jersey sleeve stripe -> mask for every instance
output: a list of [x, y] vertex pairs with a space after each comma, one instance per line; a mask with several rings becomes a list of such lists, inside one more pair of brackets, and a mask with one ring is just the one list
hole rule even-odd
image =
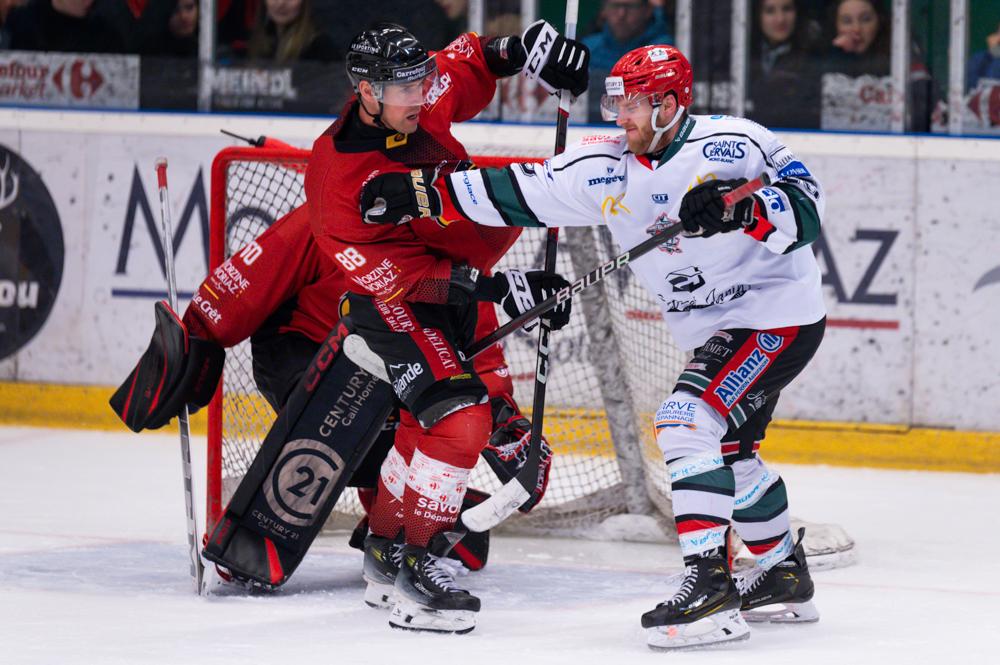
[[531, 223], [526, 225], [533, 227], [545, 227], [531, 208], [526, 199], [518, 181], [516, 175], [511, 166], [507, 166], [505, 170], [507, 178], [516, 197], [519, 205], [524, 214], [529, 218]]
[[820, 229], [820, 221], [815, 203], [796, 187], [786, 183], [778, 183], [774, 186], [786, 194], [791, 202], [797, 227], [796, 241], [786, 249], [784, 253], [788, 253], [812, 243], [818, 238]]
[[516, 187], [516, 183], [512, 182], [513, 177], [508, 168], [502, 169], [485, 169], [481, 171], [485, 187], [490, 200], [497, 211], [508, 226], [535, 227], [543, 226], [527, 206], [520, 191]]
[[503, 205], [498, 199], [494, 191], [493, 182], [494, 179], [493, 174], [497, 169], [484, 169], [479, 171], [487, 197], [495, 211], [499, 214], [506, 226], [514, 226], [513, 222]]
[[[461, 213], [462, 218], [484, 225], [501, 227], [506, 225], [510, 225], [510, 221], [501, 213], [493, 202], [488, 181], [484, 174], [490, 169], [458, 171], [446, 177], [447, 183], [447, 193], [456, 211]], [[446, 216], [450, 211], [444, 210]]]

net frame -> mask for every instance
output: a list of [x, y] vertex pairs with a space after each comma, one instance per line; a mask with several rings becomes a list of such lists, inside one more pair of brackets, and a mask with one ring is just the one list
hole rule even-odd
[[[546, 435], [556, 450], [549, 490], [543, 503], [528, 515], [518, 514], [504, 525], [504, 530], [517, 533], [590, 537], [606, 519], [623, 514], [653, 516], [658, 531], [668, 535], [673, 529], [666, 470], [652, 435], [652, 416], [661, 400], [667, 396], [684, 361], [661, 321], [658, 308], [627, 271], [585, 291], [577, 301], [577, 310], [569, 334], [558, 333], [554, 344], [571, 348], [569, 354], [554, 353], [546, 417]], [[210, 211], [210, 271], [270, 224], [261, 224], [237, 246], [230, 242], [235, 227], [247, 220], [273, 220], [287, 211], [288, 177], [299, 185], [311, 151], [288, 147], [234, 147], [221, 150], [212, 164]], [[232, 386], [230, 362], [235, 362], [245, 382], [250, 361], [248, 343], [229, 350], [223, 380], [208, 409], [207, 528], [212, 529], [231, 493], [253, 457], [249, 449], [234, 456], [226, 447], [233, 429], [245, 428], [248, 441], [259, 445], [275, 416], [259, 397], [247, 396], [256, 386]], [[557, 269], [569, 278], [589, 271], [620, 252], [606, 228], [566, 228]], [[531, 404], [535, 336], [517, 333], [505, 345], [520, 405]], [[497, 268], [539, 266], [545, 230], [526, 230], [511, 252], [498, 263]], [[327, 527], [351, 527], [361, 513], [358, 501], [349, 490], [336, 507]], [[479, 167], [503, 167], [514, 161], [540, 162], [541, 158], [496, 154], [472, 157]], [[474, 471], [471, 486], [494, 492], [500, 485], [483, 462]], [[261, 171], [239, 172], [241, 164], [263, 165]], [[234, 196], [244, 196], [248, 188], [255, 188], [248, 200], [234, 202]], [[290, 198], [301, 203], [304, 193]]]

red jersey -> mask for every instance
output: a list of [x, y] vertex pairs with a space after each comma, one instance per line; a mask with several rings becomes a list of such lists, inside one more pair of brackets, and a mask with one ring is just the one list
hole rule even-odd
[[418, 130], [412, 134], [372, 135], [366, 139], [347, 136], [344, 128], [357, 122], [358, 102], [352, 99], [339, 119], [315, 141], [305, 180], [306, 193], [312, 213], [312, 229], [321, 249], [340, 264], [349, 276], [348, 288], [354, 292], [388, 301], [398, 298], [431, 303], [446, 303], [452, 264], [466, 264], [488, 271], [517, 239], [520, 229], [482, 227], [463, 220], [444, 226], [431, 219], [416, 220], [401, 226], [366, 224], [359, 211], [360, 192], [364, 183], [379, 173], [408, 171], [415, 168], [442, 167], [442, 173], [449, 173], [469, 155], [450, 131], [451, 123], [470, 119], [488, 105], [495, 92], [497, 77], [487, 68], [480, 37], [467, 32], [437, 54], [438, 79], [420, 113]]
[[285, 321], [277, 323], [277, 332], [297, 332], [320, 344], [339, 320], [337, 309], [339, 299], [346, 289], [346, 275], [316, 246], [309, 228], [308, 204], [297, 208], [272, 224], [266, 231], [212, 271], [196, 292], [182, 319], [192, 332], [226, 347], [233, 346], [258, 331], [267, 319], [283, 305], [292, 301]]
[[[191, 333], [225, 347], [232, 347], [255, 333], [283, 305], [287, 316], [276, 327], [277, 333], [296, 332], [319, 344], [326, 338], [339, 319], [338, 305], [341, 296], [347, 289], [347, 273], [319, 249], [310, 230], [310, 216], [307, 203], [279, 219], [267, 230], [214, 270], [199, 287], [183, 316], [183, 321]], [[475, 367], [481, 373], [489, 372], [507, 366], [498, 345], [489, 349], [475, 359]], [[494, 305], [486, 302], [480, 304], [476, 336], [481, 337], [493, 331], [498, 325]]]

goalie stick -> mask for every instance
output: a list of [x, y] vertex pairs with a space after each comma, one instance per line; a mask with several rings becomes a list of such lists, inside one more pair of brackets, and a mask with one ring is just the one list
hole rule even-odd
[[[194, 507], [190, 445], [190, 433], [188, 407], [185, 403], [179, 414], [178, 419], [180, 439], [182, 468], [184, 480], [188, 543], [190, 562], [190, 573], [195, 583], [197, 593], [201, 595], [203, 590], [204, 564], [199, 554], [197, 536], [198, 532]], [[177, 291], [173, 249], [173, 241], [167, 183], [167, 159], [161, 157], [156, 160], [155, 167], [157, 178], [161, 218], [164, 241], [165, 263], [169, 303], [172, 310], [177, 311]]]
[[[607, 275], [627, 265], [683, 231], [680, 221], [660, 231], [643, 242], [597, 268], [485, 337], [474, 343], [468, 350], [471, 358], [501, 340], [526, 322], [530, 321], [591, 285], [603, 280]], [[540, 412], [532, 412], [532, 437], [527, 459], [518, 475], [504, 485], [488, 499], [463, 513], [461, 519], [463, 525], [471, 531], [480, 532], [494, 527], [504, 520], [529, 498], [536, 482], [541, 451], [540, 440], [541, 428], [539, 424], [538, 432], [539, 440], [535, 440], [535, 423], [541, 421]], [[739, 201], [761, 188], [770, 185], [771, 179], [764, 173], [722, 197], [727, 212]], [[546, 326], [544, 318], [542, 323], [543, 335]], [[538, 370], [542, 369], [540, 361]]]

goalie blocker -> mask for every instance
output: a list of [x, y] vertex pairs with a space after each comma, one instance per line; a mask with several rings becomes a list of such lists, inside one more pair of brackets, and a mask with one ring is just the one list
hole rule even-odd
[[185, 325], [165, 301], [155, 303], [155, 329], [148, 347], [131, 373], [110, 399], [111, 408], [133, 432], [140, 432], [144, 429], [158, 429], [177, 416], [186, 403], [194, 409], [206, 406], [215, 392], [225, 359], [225, 349], [212, 342], [189, 335]]

